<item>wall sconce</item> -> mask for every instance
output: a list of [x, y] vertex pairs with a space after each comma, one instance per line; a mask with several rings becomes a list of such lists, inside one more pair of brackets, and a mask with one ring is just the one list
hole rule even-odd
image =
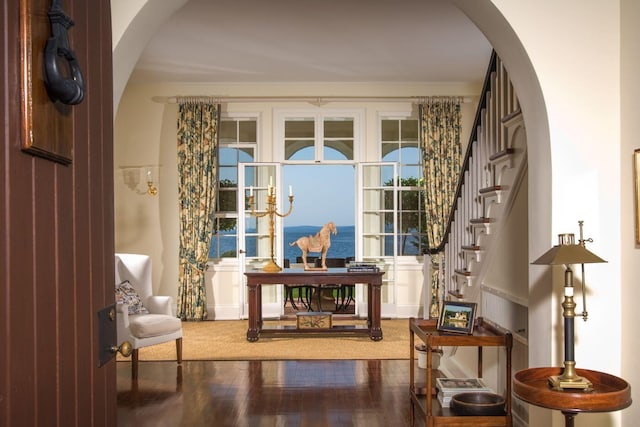
[[[121, 167], [122, 171], [123, 179], [124, 184], [130, 189], [138, 194], [143, 195], [145, 194], [153, 196], [158, 195], [158, 190], [155, 179], [157, 179], [157, 171], [159, 170], [159, 166], [127, 166], [125, 167]], [[144, 181], [146, 184], [146, 188], [140, 189], [139, 186], [142, 180], [141, 176], [144, 176]], [[154, 175], [154, 169], [156, 172]]]
[[[575, 244], [574, 234], [559, 234], [559, 243], [531, 264], [544, 265], [565, 265], [564, 299], [562, 303], [564, 323], [564, 369], [562, 375], [549, 377], [549, 384], [554, 390], [579, 389], [586, 391], [592, 390], [592, 382], [576, 374], [574, 350], [574, 324], [576, 304], [573, 299], [574, 292], [572, 264], [582, 264], [583, 299], [585, 294], [584, 285], [585, 280], [584, 273], [584, 263], [600, 263], [607, 262], [586, 249], [585, 242], [590, 240], [582, 239], [582, 228], [583, 222], [579, 220], [580, 232], [580, 239], [579, 244]], [[585, 321], [587, 318], [586, 305], [582, 314]]]

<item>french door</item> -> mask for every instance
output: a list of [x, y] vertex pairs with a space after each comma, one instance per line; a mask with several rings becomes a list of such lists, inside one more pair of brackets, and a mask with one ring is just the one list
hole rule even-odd
[[[360, 190], [360, 198], [358, 206], [359, 219], [357, 226], [357, 253], [361, 254], [360, 261], [375, 263], [384, 272], [381, 299], [381, 310], [383, 316], [396, 317], [396, 284], [398, 245], [398, 180], [396, 163], [364, 163], [359, 165], [358, 172]], [[360, 309], [366, 309], [366, 301], [359, 300]], [[362, 295], [361, 289], [358, 294]]]
[[[265, 264], [271, 259], [272, 253], [278, 265], [282, 268], [282, 219], [275, 215], [273, 227], [274, 233], [273, 242], [270, 235], [270, 217], [267, 211], [267, 196], [271, 188], [276, 193], [277, 212], [282, 212], [284, 204], [282, 202], [286, 195], [282, 190], [281, 179], [281, 165], [277, 163], [238, 163], [238, 257], [240, 284], [240, 304], [242, 318], [248, 318], [248, 301], [245, 271], [254, 270], [261, 270]], [[276, 317], [280, 315], [283, 301], [281, 286], [269, 286], [262, 289], [263, 317]], [[248, 203], [252, 196], [253, 204]]]

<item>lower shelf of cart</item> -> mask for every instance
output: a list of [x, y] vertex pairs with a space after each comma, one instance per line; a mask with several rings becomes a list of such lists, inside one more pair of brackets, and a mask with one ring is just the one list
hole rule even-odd
[[427, 413], [426, 396], [412, 394], [412, 403], [414, 406], [416, 418], [431, 420], [426, 424], [436, 426], [469, 426], [473, 425], [474, 427], [511, 426], [511, 415], [485, 416], [461, 416], [456, 414], [449, 408], [442, 408], [436, 398], [432, 398], [432, 408], [430, 416]]

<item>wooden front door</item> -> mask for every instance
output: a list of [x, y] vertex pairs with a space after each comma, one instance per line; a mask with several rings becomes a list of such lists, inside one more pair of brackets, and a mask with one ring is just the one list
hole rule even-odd
[[[0, 152], [0, 341], [3, 345], [0, 351], [0, 425], [42, 426], [116, 426], [116, 399], [115, 360], [98, 368], [98, 310], [113, 302], [114, 273], [112, 91], [111, 33], [110, 1], [106, 0], [83, 1], [67, 0], [60, 2], [64, 10], [76, 23], [69, 31], [70, 44], [78, 59], [86, 84], [86, 93], [82, 102], [64, 110], [71, 127], [68, 133], [47, 132], [50, 116], [35, 112], [31, 120], [44, 132], [45, 143], [54, 146], [62, 142], [71, 148], [70, 162], [62, 162], [24, 152], [22, 145], [24, 139], [22, 103], [25, 98], [21, 80], [24, 70], [22, 66], [21, 27], [27, 9], [32, 12], [33, 55], [41, 55], [46, 37], [37, 27], [43, 19], [48, 25], [47, 11], [53, 2], [47, 0], [3, 0], [0, 15], [1, 74], [0, 95], [1, 146]], [[32, 68], [30, 81], [33, 91], [42, 90], [42, 67]]]

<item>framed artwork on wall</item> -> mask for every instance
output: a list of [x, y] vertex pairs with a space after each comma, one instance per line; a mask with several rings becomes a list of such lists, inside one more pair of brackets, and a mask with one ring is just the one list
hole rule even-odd
[[634, 181], [635, 201], [634, 205], [635, 213], [635, 237], [636, 245], [640, 245], [640, 149], [635, 149], [633, 158], [634, 166]]

